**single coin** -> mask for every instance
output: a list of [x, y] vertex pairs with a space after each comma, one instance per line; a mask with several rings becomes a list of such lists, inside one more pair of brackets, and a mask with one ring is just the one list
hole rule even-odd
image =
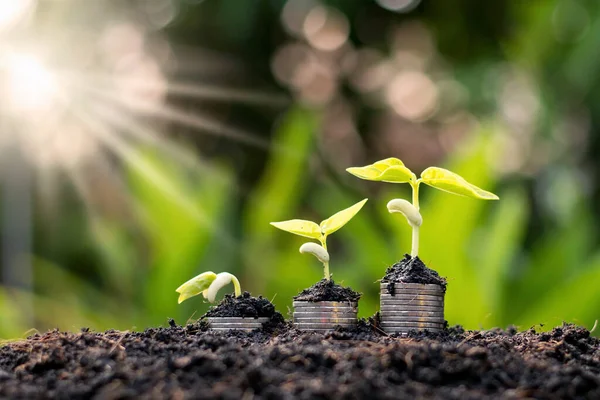
[[329, 313], [309, 312], [294, 312], [293, 314], [294, 318], [348, 318], [352, 318], [356, 319], [356, 313]]
[[384, 328], [402, 328], [419, 329], [436, 328], [441, 329], [445, 326], [443, 323], [423, 322], [403, 322], [389, 321], [391, 322], [382, 321], [380, 325]]
[[298, 318], [294, 317], [294, 322], [299, 323], [322, 323], [339, 324], [337, 323], [343, 324], [356, 323], [357, 319], [355, 318]]
[[357, 302], [340, 302], [322, 301], [318, 302], [298, 301], [293, 301], [293, 307], [300, 307], [304, 306], [313, 307], [352, 307], [357, 308]]
[[229, 323], [257, 323], [261, 324], [269, 321], [269, 317], [261, 317], [257, 318], [249, 317], [208, 317], [208, 323], [220, 323], [224, 322]]
[[401, 294], [397, 293], [393, 296], [388, 294], [381, 294], [379, 299], [385, 299], [385, 300], [389, 299], [404, 300], [423, 300], [440, 301], [444, 301], [444, 296], [433, 295], [413, 294]]
[[405, 317], [444, 317], [443, 311], [406, 311], [402, 310], [398, 311], [394, 310], [395, 311], [387, 311], [383, 314], [388, 318], [394, 318], [398, 316]]
[[410, 316], [412, 317], [401, 316], [397, 316], [391, 317], [386, 315], [385, 317], [382, 317], [381, 321], [387, 323], [396, 322], [394, 321], [401, 322], [405, 322], [416, 323], [425, 322], [444, 323], [444, 317], [418, 317]]
[[351, 327], [355, 326], [355, 323], [351, 324], [337, 324], [327, 323], [329, 324], [321, 323], [293, 323], [295, 324], [293, 325], [299, 329], [335, 329], [336, 326], [347, 327]]
[[426, 300], [418, 301], [402, 301], [386, 300], [382, 300], [380, 303], [381, 308], [388, 307], [401, 307], [404, 309], [403, 307], [435, 307], [444, 308], [444, 302], [438, 301], [424, 301]]

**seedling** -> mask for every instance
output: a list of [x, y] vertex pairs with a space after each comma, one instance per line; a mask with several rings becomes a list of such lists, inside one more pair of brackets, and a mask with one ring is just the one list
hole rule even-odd
[[412, 188], [412, 204], [405, 199], [394, 199], [387, 203], [389, 213], [400, 213], [404, 215], [412, 229], [412, 242], [411, 257], [417, 257], [419, 249], [419, 229], [423, 221], [419, 209], [419, 187], [422, 182], [440, 190], [458, 195], [485, 200], [499, 200], [498, 196], [473, 185], [457, 174], [445, 169], [436, 167], [430, 167], [424, 170], [419, 178], [397, 158], [388, 158], [364, 167], [357, 167], [347, 168], [348, 172], [362, 179], [374, 181], [380, 181], [392, 183], [409, 183]]
[[335, 232], [341, 228], [353, 218], [361, 209], [368, 199], [364, 199], [358, 203], [333, 215], [319, 224], [306, 220], [297, 219], [279, 222], [273, 222], [270, 224], [277, 228], [297, 235], [314, 239], [319, 241], [321, 245], [311, 242], [304, 243], [299, 249], [301, 253], [306, 253], [314, 255], [324, 266], [324, 276], [326, 280], [330, 280], [329, 263], [329, 255], [326, 242], [327, 236]]
[[179, 304], [188, 299], [197, 295], [202, 294], [209, 302], [213, 303], [219, 290], [228, 284], [232, 282], [234, 286], [234, 292], [236, 297], [241, 295], [241, 288], [238, 279], [230, 273], [224, 272], [217, 274], [211, 271], [207, 271], [189, 280], [176, 289], [176, 292], [180, 293], [178, 300], [178, 304]]

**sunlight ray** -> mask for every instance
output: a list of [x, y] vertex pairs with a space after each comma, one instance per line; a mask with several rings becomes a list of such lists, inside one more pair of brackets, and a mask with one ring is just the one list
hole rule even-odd
[[137, 170], [147, 177], [148, 181], [158, 188], [177, 204], [182, 207], [196, 220], [204, 226], [212, 230], [222, 243], [228, 247], [235, 248], [235, 240], [226, 232], [220, 227], [198, 207], [188, 199], [179, 195], [168, 179], [147, 162], [125, 141], [109, 129], [104, 122], [84, 111], [72, 109], [73, 113], [78, 117], [80, 121], [90, 129], [90, 133], [94, 135], [106, 146]]

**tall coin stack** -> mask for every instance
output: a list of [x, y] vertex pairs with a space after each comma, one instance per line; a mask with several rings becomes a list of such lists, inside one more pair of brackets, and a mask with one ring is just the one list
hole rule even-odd
[[425, 330], [433, 332], [438, 332], [444, 329], [445, 324], [444, 315], [444, 298], [445, 292], [441, 286], [433, 284], [398, 283], [394, 283], [394, 296], [388, 292], [388, 283], [380, 283], [380, 306], [381, 326], [385, 332], [406, 334], [411, 330]]
[[293, 301], [294, 310], [293, 317], [295, 327], [302, 330], [319, 331], [333, 330], [336, 326], [347, 327], [354, 327], [357, 322], [357, 302], [345, 302], [323, 301], [316, 302], [302, 301]]

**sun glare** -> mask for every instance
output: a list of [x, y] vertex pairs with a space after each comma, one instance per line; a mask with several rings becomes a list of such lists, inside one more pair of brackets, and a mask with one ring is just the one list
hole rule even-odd
[[8, 57], [5, 66], [6, 71], [8, 102], [7, 102], [14, 111], [32, 112], [49, 110], [55, 102], [58, 86], [56, 76], [48, 69], [43, 65], [41, 61], [34, 56], [29, 54], [13, 54]]

